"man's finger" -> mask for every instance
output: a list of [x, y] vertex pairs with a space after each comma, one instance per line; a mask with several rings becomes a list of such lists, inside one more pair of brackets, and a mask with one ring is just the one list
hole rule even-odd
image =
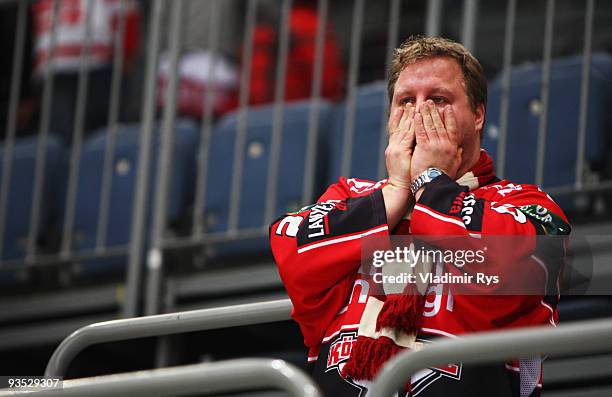
[[415, 107], [411, 105], [410, 104], [407, 108], [406, 117], [406, 122], [405, 127], [407, 132], [412, 128], [413, 128], [414, 123]]
[[398, 131], [397, 130], [399, 123], [404, 111], [403, 107], [397, 107], [392, 113], [390, 119], [389, 117], [388, 126], [388, 133], [391, 135]]
[[403, 110], [402, 117], [401, 117], [398, 125], [398, 129], [401, 130], [407, 130], [410, 117], [410, 109], [413, 107], [409, 104], [402, 108], [404, 109]]
[[439, 140], [438, 134], [434, 126], [429, 107], [429, 104], [426, 102], [421, 105], [421, 112], [425, 132], [426, 132], [429, 140], [435, 141]]
[[403, 139], [406, 139], [409, 150], [412, 150], [415, 143], [415, 122], [414, 118], [415, 114], [415, 109], [416, 108], [412, 107], [409, 111], [409, 122], [406, 137]]
[[408, 107], [404, 107], [403, 110], [402, 115], [397, 126], [391, 136], [390, 141], [399, 144], [405, 139], [408, 129], [409, 114], [410, 114]]
[[450, 141], [456, 144], [459, 144], [461, 140], [459, 134], [454, 113], [451, 106], [447, 106], [444, 111], [444, 122]]
[[430, 112], [433, 122], [433, 124], [438, 134], [441, 139], [448, 138], [448, 135], [444, 124], [440, 115], [437, 107], [435, 106], [431, 106], [430, 104]]
[[414, 128], [416, 143], [417, 145], [422, 144], [428, 143], [429, 139], [428, 135], [425, 129], [423, 122], [423, 117], [421, 113], [416, 113], [414, 117]]
[[406, 143], [406, 139], [408, 132], [409, 126], [414, 112], [412, 105], [407, 105], [403, 110], [402, 116], [396, 128], [391, 134], [389, 138], [389, 144], [393, 146], [398, 145], [405, 148], [403, 150], [408, 150]]

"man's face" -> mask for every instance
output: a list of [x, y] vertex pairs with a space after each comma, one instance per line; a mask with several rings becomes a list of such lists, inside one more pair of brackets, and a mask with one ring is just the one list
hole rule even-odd
[[445, 106], [451, 106], [455, 115], [461, 143], [460, 144], [464, 149], [463, 159], [473, 156], [474, 151], [479, 149], [480, 140], [479, 135], [484, 123], [484, 106], [481, 105], [473, 112], [467, 95], [461, 69], [455, 60], [449, 57], [440, 56], [422, 59], [405, 67], [400, 74], [396, 82], [391, 107], [391, 115], [399, 107], [403, 106], [407, 103], [412, 103], [418, 111], [423, 103], [428, 100], [432, 100], [436, 105], [440, 113]]

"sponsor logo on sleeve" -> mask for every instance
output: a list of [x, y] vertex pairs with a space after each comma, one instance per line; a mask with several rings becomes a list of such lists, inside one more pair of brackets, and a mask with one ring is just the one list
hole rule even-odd
[[514, 206], [510, 204], [502, 204], [500, 205], [496, 202], [491, 202], [491, 209], [501, 214], [508, 214], [512, 216], [516, 222], [523, 224], [527, 222], [527, 219], [524, 213]]
[[355, 193], [360, 194], [375, 190], [380, 188], [386, 181], [386, 179], [377, 182], [373, 182], [361, 180], [355, 178], [351, 178], [346, 180], [349, 187], [350, 191]]
[[504, 197], [508, 194], [513, 192], [514, 191], [519, 191], [523, 190], [523, 186], [519, 184], [515, 185], [515, 184], [510, 183], [506, 185], [500, 185], [498, 184], [486, 187], [488, 190], [488, 188], [492, 188], [496, 189], [498, 194]]
[[455, 216], [460, 217], [463, 223], [471, 230], [481, 230], [482, 224], [482, 200], [476, 198], [476, 196], [472, 193], [461, 192], [460, 194], [456, 196], [452, 203], [449, 213]]
[[552, 235], [565, 235], [570, 234], [571, 228], [567, 222], [566, 222], [560, 217], [546, 208], [540, 205], [533, 204], [531, 205], [524, 205], [519, 207], [520, 211], [528, 217], [534, 220], [540, 224], [545, 234]]
[[328, 201], [317, 204], [310, 208], [310, 212], [308, 216], [308, 238], [313, 238], [329, 235], [329, 224], [326, 215], [335, 208], [339, 210], [346, 210], [346, 202], [339, 200], [328, 200]]
[[462, 190], [455, 198], [452, 203], [451, 207], [449, 211], [450, 214], [456, 214], [460, 212], [463, 206], [464, 200], [466, 196], [466, 192]]

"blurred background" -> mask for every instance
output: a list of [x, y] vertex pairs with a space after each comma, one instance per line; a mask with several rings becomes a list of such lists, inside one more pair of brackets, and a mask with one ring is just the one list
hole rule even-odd
[[[0, 0], [0, 295], [0, 374], [41, 375], [55, 347], [71, 332], [90, 323], [121, 318], [287, 298], [267, 244], [268, 227], [276, 217], [312, 202], [341, 175], [374, 180], [385, 178], [383, 151], [386, 146], [386, 72], [393, 49], [412, 34], [442, 35], [464, 43], [483, 64], [490, 84], [483, 145], [494, 158], [499, 177], [542, 186], [565, 210], [578, 235], [611, 234], [612, 223], [612, 1], [566, 0], [179, 0]], [[66, 376], [72, 378], [248, 356], [279, 357], [303, 367], [306, 354], [298, 327], [290, 321], [104, 344], [86, 349], [70, 365]], [[612, 358], [551, 365], [544, 379], [550, 395], [563, 395], [587, 383], [606, 395], [612, 392]], [[612, 303], [608, 296], [562, 298], [561, 321], [612, 315]], [[586, 375], [574, 380], [570, 375], [579, 366]], [[612, 263], [599, 277], [612, 277]]]

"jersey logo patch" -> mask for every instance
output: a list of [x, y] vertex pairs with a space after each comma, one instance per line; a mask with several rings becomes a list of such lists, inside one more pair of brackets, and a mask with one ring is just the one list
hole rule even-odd
[[327, 359], [326, 372], [336, 369], [341, 373], [343, 366], [350, 356], [353, 345], [357, 340], [357, 332], [350, 332], [348, 333], [341, 333], [339, 337], [334, 342], [330, 344], [328, 357]]
[[364, 381], [354, 380], [349, 377], [345, 378], [342, 375], [342, 370], [350, 356], [354, 344], [357, 340], [357, 331], [349, 331], [345, 332], [341, 332], [337, 338], [329, 344], [329, 351], [327, 359], [325, 373], [335, 370], [342, 381], [348, 384], [356, 389], [355, 394], [356, 397], [362, 397], [366, 394], [369, 381]]

